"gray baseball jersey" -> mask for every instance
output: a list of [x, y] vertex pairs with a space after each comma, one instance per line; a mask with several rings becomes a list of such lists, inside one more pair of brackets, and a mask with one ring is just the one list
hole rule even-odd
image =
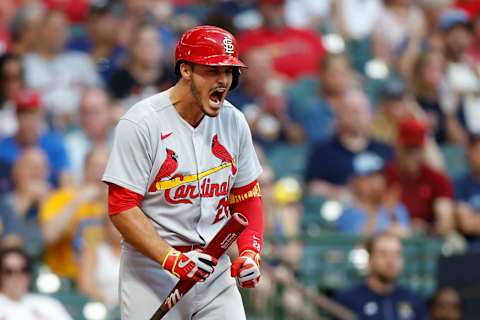
[[[243, 186], [255, 180], [262, 171], [253, 146], [250, 130], [242, 113], [226, 101], [217, 117], [204, 117], [195, 129], [181, 117], [171, 103], [168, 90], [143, 100], [134, 105], [121, 119], [117, 126], [111, 155], [102, 180], [121, 186], [144, 196], [140, 208], [155, 222], [154, 226], [161, 237], [173, 246], [196, 243], [207, 244], [222, 227], [230, 214], [228, 203], [230, 188]], [[141, 294], [142, 290], [146, 292], [151, 290], [145, 287], [153, 284], [137, 283], [132, 288], [145, 286], [141, 289], [133, 289]], [[132, 274], [135, 268], [130, 267], [122, 270], [130, 270], [128, 275], [120, 275], [128, 279], [142, 279]], [[161, 269], [158, 265], [142, 272], [157, 272]], [[123, 248], [130, 252], [137, 251], [126, 243]], [[154, 287], [154, 291], [168, 293], [167, 287], [160, 290]], [[227, 266], [219, 266], [218, 271], [225, 270]], [[231, 286], [233, 282], [227, 281], [224, 286]], [[133, 260], [129, 259], [128, 265], [135, 264]], [[136, 297], [135, 293], [130, 292], [129, 297]], [[122, 292], [129, 292], [122, 287], [121, 296], [123, 300]], [[127, 259], [130, 255], [125, 254], [122, 259]], [[158, 297], [160, 302], [165, 297]], [[162, 275], [167, 278], [171, 275]]]

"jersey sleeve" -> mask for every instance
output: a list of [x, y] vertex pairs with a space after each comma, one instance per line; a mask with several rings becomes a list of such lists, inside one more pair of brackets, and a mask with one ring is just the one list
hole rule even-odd
[[146, 193], [150, 171], [152, 166], [152, 149], [147, 130], [139, 124], [127, 119], [121, 119], [116, 128], [114, 140], [110, 156], [102, 181], [112, 183], [135, 192], [141, 195]]
[[233, 187], [241, 187], [246, 185], [250, 183], [258, 178], [262, 171], [253, 143], [251, 133], [245, 117], [241, 115], [237, 124], [238, 128], [238, 132], [240, 139], [240, 145], [239, 150], [238, 159], [236, 159], [238, 171], [235, 180]]

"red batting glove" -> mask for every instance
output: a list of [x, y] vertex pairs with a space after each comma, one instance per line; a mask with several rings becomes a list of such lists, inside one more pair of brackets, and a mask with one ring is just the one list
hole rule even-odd
[[181, 280], [192, 280], [198, 282], [202, 282], [206, 280], [209, 275], [213, 272], [218, 260], [210, 255], [206, 254], [199, 250], [194, 250], [184, 253], [183, 253], [172, 248], [167, 254], [162, 265], [164, 269], [170, 272]]
[[252, 288], [256, 286], [259, 282], [260, 278], [260, 255], [252, 250], [244, 250], [238, 257], [233, 260], [231, 267], [231, 276], [236, 278], [240, 286], [244, 288]]

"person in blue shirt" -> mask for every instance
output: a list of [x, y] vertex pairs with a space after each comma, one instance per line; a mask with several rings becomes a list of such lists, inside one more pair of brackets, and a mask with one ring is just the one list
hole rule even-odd
[[475, 135], [471, 135], [469, 139], [468, 152], [468, 156], [470, 167], [470, 171], [465, 175], [457, 180], [454, 185], [455, 199], [458, 203], [457, 210], [457, 218], [459, 230], [465, 235], [469, 243], [469, 250], [472, 252], [480, 252], [480, 134]]
[[369, 134], [372, 116], [371, 105], [365, 93], [359, 90], [351, 89], [342, 97], [342, 102], [336, 109], [336, 130], [334, 136], [327, 140], [318, 143], [314, 146], [307, 163], [305, 179], [308, 187], [308, 192], [312, 195], [317, 195], [330, 199], [343, 200], [348, 199], [350, 195], [347, 184], [353, 173], [353, 160], [356, 155], [365, 152], [370, 152], [378, 155], [387, 163], [392, 157], [393, 152], [391, 147], [371, 139]]
[[42, 101], [38, 92], [28, 89], [23, 89], [15, 96], [16, 114], [18, 125], [18, 129], [15, 135], [4, 138], [0, 140], [0, 161], [9, 167], [12, 167], [22, 151], [30, 147], [38, 147], [46, 153], [50, 170], [50, 181], [56, 186], [69, 184], [72, 180], [69, 170], [69, 159], [64, 144], [63, 137], [56, 133], [43, 131], [45, 124]]
[[299, 123], [305, 130], [309, 142], [314, 143], [327, 139], [334, 133], [335, 111], [341, 102], [343, 96], [354, 84], [356, 78], [348, 57], [342, 54], [328, 54], [321, 60], [318, 77], [312, 78], [305, 78], [299, 81], [289, 89], [289, 113], [292, 120]]
[[354, 171], [349, 183], [349, 187], [352, 195], [352, 203], [345, 208], [337, 223], [337, 230], [342, 233], [348, 234], [370, 236], [377, 233], [388, 232], [392, 233], [400, 237], [404, 237], [408, 236], [410, 229], [410, 220], [405, 206], [399, 201], [400, 195], [400, 190], [387, 190], [385, 178], [382, 173], [384, 166], [384, 162], [381, 157], [373, 153], [365, 152], [354, 157], [353, 164]]
[[426, 319], [426, 307], [424, 299], [413, 291], [398, 284], [398, 279], [403, 269], [404, 264], [403, 249], [402, 243], [398, 237], [387, 233], [383, 233], [372, 237], [367, 243], [366, 248], [369, 254], [369, 272], [365, 281], [351, 288], [337, 294], [336, 298], [338, 302], [353, 311], [360, 320], [422, 320]]
[[118, 43], [118, 32], [120, 25], [120, 18], [115, 11], [116, 8], [114, 2], [110, 0], [96, 0], [91, 1], [87, 15], [84, 33], [80, 36], [75, 37], [68, 45], [68, 49], [81, 52], [88, 53], [97, 66], [97, 71], [102, 78], [105, 84], [109, 84], [113, 73], [118, 69], [120, 62], [124, 55], [124, 49]]

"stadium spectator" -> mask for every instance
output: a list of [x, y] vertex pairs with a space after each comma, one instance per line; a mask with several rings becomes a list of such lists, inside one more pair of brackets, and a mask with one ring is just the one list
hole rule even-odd
[[472, 135], [469, 140], [468, 152], [468, 156], [470, 167], [470, 171], [455, 182], [455, 198], [457, 202], [457, 209], [456, 211], [459, 231], [464, 234], [469, 243], [469, 249], [473, 252], [480, 252], [480, 135]]
[[128, 45], [127, 50], [126, 64], [115, 72], [112, 76], [110, 86], [111, 95], [116, 99], [122, 100], [122, 105], [131, 106], [141, 99], [168, 88], [174, 84], [176, 80], [173, 71], [162, 64], [164, 52], [156, 27], [152, 24], [147, 23], [143, 23], [133, 29], [131, 39]]
[[36, 147], [31, 147], [24, 150], [20, 156], [16, 160], [13, 166], [12, 171], [14, 189], [12, 194], [13, 198], [13, 203], [16, 215], [23, 221], [34, 220], [37, 224], [38, 209], [42, 201], [47, 197], [50, 192], [52, 187], [48, 180], [49, 166], [46, 154], [40, 149]]
[[374, 234], [386, 232], [393, 234], [399, 237], [405, 237], [409, 235], [410, 221], [407, 210], [399, 200], [400, 196], [399, 190], [386, 190], [386, 182], [382, 172], [384, 165], [384, 161], [380, 156], [370, 153], [362, 153], [355, 156], [353, 160], [353, 175], [350, 180], [349, 185], [353, 199], [352, 203], [345, 208], [337, 223], [337, 230], [342, 233], [366, 236], [371, 236]]
[[430, 301], [429, 312], [429, 320], [460, 320], [464, 319], [463, 314], [463, 304], [462, 299], [459, 293], [456, 289], [448, 287], [444, 287], [438, 289], [433, 295]]
[[299, 81], [289, 89], [289, 96], [290, 103], [289, 108], [292, 119], [300, 124], [305, 130], [310, 142], [317, 142], [325, 139], [331, 136], [334, 130], [334, 115], [345, 93], [354, 86], [356, 82], [355, 75], [348, 59], [344, 54], [327, 54], [321, 61], [317, 78], [313, 79], [307, 79]]
[[32, 273], [33, 263], [31, 259], [23, 249], [19, 248], [6, 248], [0, 250], [0, 318], [6, 320], [36, 320], [40, 319], [63, 320], [70, 320], [72, 319], [63, 306], [54, 298], [31, 292]]
[[45, 131], [45, 123], [43, 105], [42, 99], [36, 91], [28, 89], [23, 89], [18, 92], [14, 98], [16, 109], [16, 118], [18, 125], [18, 131], [13, 135], [0, 139], [0, 160], [9, 166], [13, 165], [24, 149], [34, 146], [38, 147], [44, 151], [48, 158], [48, 162], [50, 173], [49, 177], [50, 181], [53, 185], [67, 185], [71, 183], [72, 179], [69, 170], [69, 159], [64, 146], [63, 136], [52, 132]]
[[285, 78], [274, 71], [271, 60], [265, 50], [261, 49], [253, 49], [246, 54], [243, 61], [250, 67], [241, 73], [242, 75], [239, 87], [228, 94], [228, 100], [237, 107], [244, 113], [249, 124], [254, 138], [256, 142], [267, 150], [276, 144], [280, 141], [300, 142], [304, 142], [304, 133], [303, 128], [291, 120], [287, 108], [287, 100], [284, 94], [286, 86]]
[[296, 80], [303, 76], [314, 75], [318, 68], [318, 64], [323, 56], [325, 51], [323, 47], [320, 35], [309, 29], [299, 29], [290, 27], [285, 24], [284, 7], [285, 0], [260, 0], [258, 6], [263, 19], [263, 23], [261, 27], [241, 33], [238, 38], [238, 43], [244, 54], [254, 48], [263, 48], [268, 52], [273, 62], [275, 70], [292, 80]]
[[326, 0], [322, 1], [308, 0], [286, 0], [284, 8], [286, 24], [295, 28], [306, 28], [316, 30], [320, 30], [329, 22], [329, 15], [331, 11], [331, 7], [334, 6], [336, 1]]
[[43, 249], [43, 241], [41, 233], [39, 229], [38, 216], [39, 208], [41, 204], [48, 196], [52, 188], [48, 178], [49, 167], [46, 154], [40, 149], [36, 147], [30, 147], [22, 152], [11, 169], [12, 178], [14, 189], [4, 195], [5, 205], [12, 210], [15, 217], [19, 224], [19, 233], [23, 240], [27, 250], [33, 254], [39, 254]]
[[469, 55], [470, 57], [474, 62], [477, 66], [477, 70], [476, 68], [477, 73], [479, 72], [478, 67], [479, 64], [480, 66], [480, 12], [475, 16], [474, 17], [472, 23], [473, 35], [471, 45], [469, 51]]
[[120, 244], [121, 236], [117, 229], [113, 225], [106, 215], [103, 220], [103, 239], [97, 246], [86, 245], [80, 253], [79, 264], [79, 270], [77, 280], [77, 285], [80, 291], [93, 300], [102, 302], [111, 310], [119, 304], [118, 291], [121, 246]]
[[480, 4], [478, 1], [474, 0], [455, 0], [453, 6], [464, 11], [468, 14], [470, 18], [472, 18], [479, 14], [480, 14]]
[[99, 88], [88, 89], [84, 92], [80, 101], [79, 112], [79, 120], [80, 128], [76, 130], [69, 132], [65, 137], [66, 148], [71, 160], [71, 168], [78, 182], [83, 176], [85, 155], [91, 150], [93, 146], [107, 146], [110, 144], [109, 135], [112, 123], [112, 109], [109, 98], [104, 90]]
[[374, 56], [381, 59], [394, 67], [398, 67], [401, 74], [406, 75], [411, 71], [412, 62], [421, 51], [422, 42], [426, 34], [426, 24], [423, 12], [413, 1], [407, 0], [385, 0], [384, 7], [379, 16], [372, 35], [372, 43]]
[[[393, 146], [395, 144], [398, 133], [399, 124], [406, 118], [415, 118], [421, 121], [427, 121], [427, 115], [411, 97], [406, 86], [404, 81], [398, 78], [394, 78], [387, 81], [382, 87], [380, 91], [380, 101], [378, 110], [372, 122], [371, 131], [371, 135], [377, 140]], [[426, 150], [424, 154], [426, 162], [438, 170], [444, 170], [444, 165], [443, 158], [434, 140], [429, 137], [426, 144]]]
[[44, 261], [54, 272], [66, 278], [75, 279], [78, 273], [78, 266], [77, 261], [80, 252], [84, 246], [95, 244], [100, 240], [101, 232], [100, 226], [102, 219], [106, 214], [106, 205], [107, 201], [106, 186], [100, 181], [108, 158], [108, 150], [103, 147], [94, 147], [85, 158], [84, 183], [75, 189], [69, 188], [59, 189], [52, 193], [50, 197], [45, 200], [40, 211], [40, 223], [46, 246]]
[[53, 117], [53, 126], [62, 129], [67, 128], [71, 123], [78, 108], [78, 104], [82, 93], [85, 88], [101, 85], [101, 80], [96, 71], [95, 65], [87, 54], [76, 52], [65, 52], [64, 47], [67, 40], [69, 25], [64, 14], [58, 11], [50, 11], [43, 17], [39, 31], [37, 52], [25, 55], [24, 59], [25, 77], [28, 86], [37, 90], [41, 93], [47, 110]]
[[384, 169], [389, 187], [400, 188], [402, 201], [408, 209], [412, 222], [413, 230], [443, 236], [449, 235], [455, 228], [452, 202], [453, 190], [451, 183], [448, 177], [427, 165], [424, 160], [424, 154], [427, 137], [427, 128], [424, 123], [412, 118], [407, 118], [400, 123], [395, 151], [395, 159]]
[[15, 210], [13, 206], [12, 201], [9, 200], [7, 195], [0, 195], [0, 247], [7, 247], [19, 245], [22, 245], [23, 241], [21, 234], [21, 225], [19, 220], [15, 213]]
[[[332, 12], [336, 29], [343, 37], [349, 40], [354, 40], [359, 41], [366, 40], [370, 38], [379, 17], [383, 10], [382, 1], [378, 0], [371, 0], [367, 1], [359, 0], [337, 0], [332, 2]], [[361, 10], [362, 14], [358, 14]]]
[[438, 144], [453, 143], [464, 143], [466, 137], [458, 113], [445, 112], [451, 110], [458, 110], [459, 106], [451, 108], [449, 104], [461, 102], [448, 93], [451, 91], [445, 87], [445, 58], [442, 51], [425, 51], [416, 61], [411, 78], [411, 89], [416, 101], [426, 114], [431, 127], [432, 132]]
[[335, 134], [329, 139], [318, 143], [314, 146], [307, 164], [305, 179], [308, 185], [308, 190], [311, 194], [325, 197], [331, 199], [344, 200], [348, 199], [350, 195], [347, 186], [348, 181], [352, 175], [353, 169], [353, 160], [355, 155], [367, 151], [377, 154], [386, 162], [392, 157], [392, 151], [390, 147], [371, 139], [369, 135], [372, 113], [370, 103], [366, 95], [361, 91], [355, 90], [351, 90], [344, 95], [335, 112], [336, 121]]
[[369, 254], [368, 274], [364, 282], [354, 287], [341, 292], [337, 296], [337, 301], [353, 311], [360, 319], [385, 320], [399, 320], [403, 319], [420, 320], [426, 319], [426, 312], [424, 302], [420, 295], [405, 287], [399, 284], [398, 281], [404, 267], [404, 259], [402, 242], [395, 236], [387, 234], [381, 234], [375, 236], [368, 241], [366, 248]]
[[28, 53], [32, 53], [36, 51], [39, 45], [38, 39], [40, 26], [46, 12], [45, 8], [38, 2], [32, 2], [19, 7], [12, 20], [10, 26], [11, 42], [10, 51], [20, 56]]
[[15, 114], [15, 106], [13, 102], [13, 98], [23, 86], [23, 73], [22, 62], [19, 56], [9, 53], [0, 56], [0, 138], [13, 135], [16, 133], [17, 127], [17, 122]]
[[83, 36], [73, 40], [68, 46], [70, 49], [88, 53], [97, 66], [97, 71], [102, 78], [104, 83], [108, 84], [114, 71], [118, 68], [119, 61], [123, 54], [123, 49], [118, 43], [119, 34], [118, 30], [119, 26], [119, 18], [114, 12], [114, 4], [112, 0], [97, 0], [91, 2], [85, 23], [85, 33]]
[[480, 91], [480, 77], [473, 60], [469, 57], [468, 52], [471, 45], [471, 24], [469, 18], [463, 10], [449, 9], [442, 14], [439, 19], [438, 26], [443, 35], [445, 56], [447, 60], [446, 71], [448, 85], [445, 90], [449, 89], [452, 100], [460, 100], [460, 103], [451, 103], [445, 106], [445, 112], [455, 115], [459, 114], [465, 137], [470, 133], [480, 132], [480, 112], [478, 106], [480, 102], [478, 95]]

